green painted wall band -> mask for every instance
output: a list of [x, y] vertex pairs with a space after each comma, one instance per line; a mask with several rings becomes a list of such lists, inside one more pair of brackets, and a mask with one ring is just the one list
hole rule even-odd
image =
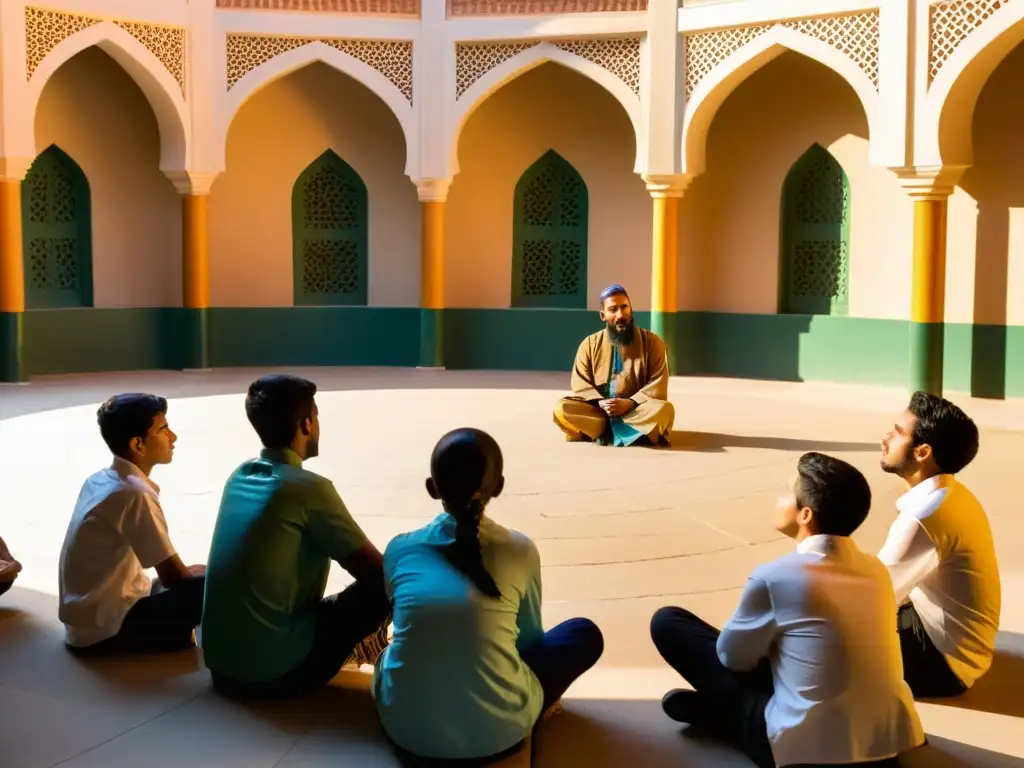
[[425, 368], [440, 368], [445, 366], [444, 345], [444, 310], [424, 308], [420, 310], [419, 338], [420, 340], [418, 366]]
[[0, 383], [18, 383], [27, 380], [27, 372], [24, 365], [24, 352], [23, 313], [9, 312], [0, 312]]
[[909, 326], [910, 336], [910, 366], [909, 387], [911, 391], [921, 390], [941, 396], [943, 391], [944, 324], [911, 322]]

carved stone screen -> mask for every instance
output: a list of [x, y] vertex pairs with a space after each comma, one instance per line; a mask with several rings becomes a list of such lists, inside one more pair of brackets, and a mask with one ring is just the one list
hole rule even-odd
[[328, 150], [310, 165], [298, 179], [293, 190], [294, 294], [295, 305], [365, 305], [367, 301], [367, 243], [368, 216], [366, 187], [359, 175], [333, 151]]
[[572, 165], [552, 150], [547, 152], [523, 174], [516, 186], [514, 208], [512, 307], [543, 307], [586, 308], [587, 280], [588, 210], [587, 188], [582, 178]]
[[22, 184], [22, 217], [26, 298], [27, 307], [31, 309], [88, 306], [92, 305], [91, 222], [89, 186], [84, 173], [68, 155], [54, 145], [50, 147], [35, 159]]

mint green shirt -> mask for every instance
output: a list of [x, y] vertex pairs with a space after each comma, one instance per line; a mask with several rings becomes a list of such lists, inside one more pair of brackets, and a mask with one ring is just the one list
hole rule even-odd
[[212, 672], [241, 681], [271, 681], [294, 669], [308, 654], [313, 646], [316, 606], [324, 596], [331, 560], [342, 562], [366, 543], [366, 536], [351, 516], [331, 481], [302, 468], [299, 456], [287, 448], [279, 451], [265, 449], [259, 458], [242, 464], [229, 478], [223, 492], [208, 559], [201, 633], [205, 664]]
[[393, 601], [394, 638], [376, 665], [373, 691], [381, 721], [388, 736], [406, 750], [420, 757], [448, 759], [482, 757], [502, 752], [527, 737], [539, 716], [543, 705], [543, 691], [534, 673], [519, 656], [542, 638], [540, 556], [534, 543], [525, 535], [506, 529], [486, 517], [481, 521], [480, 538], [483, 561], [503, 596], [496, 600], [482, 595], [463, 574], [452, 566], [437, 547], [454, 541], [456, 521], [444, 512], [424, 528], [395, 537], [384, 552], [385, 587]]

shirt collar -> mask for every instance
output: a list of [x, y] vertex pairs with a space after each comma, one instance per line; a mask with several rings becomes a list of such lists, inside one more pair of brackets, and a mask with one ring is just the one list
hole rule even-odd
[[264, 448], [260, 454], [261, 458], [273, 462], [290, 465], [296, 467], [301, 467], [303, 462], [299, 455], [286, 446], [285, 448]]
[[954, 482], [952, 474], [939, 474], [925, 480], [907, 491], [897, 499], [896, 504], [897, 510], [901, 513], [915, 509], [924, 503], [932, 493], [942, 488], [951, 486]]
[[111, 467], [121, 478], [126, 479], [130, 477], [140, 478], [154, 490], [159, 496], [160, 490], [159, 486], [136, 465], [129, 461], [118, 456], [114, 456]]
[[844, 536], [838, 536], [823, 534], [816, 534], [806, 538], [797, 545], [797, 551], [801, 553], [811, 553], [826, 556], [832, 554], [840, 554], [856, 547], [852, 538]]

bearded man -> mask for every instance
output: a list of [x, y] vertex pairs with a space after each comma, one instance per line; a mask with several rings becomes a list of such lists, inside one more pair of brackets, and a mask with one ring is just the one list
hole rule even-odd
[[572, 396], [561, 399], [554, 411], [554, 421], [565, 434], [568, 441], [593, 441], [603, 445], [628, 446], [643, 441], [656, 445], [669, 443], [674, 419], [674, 408], [668, 400], [669, 368], [665, 344], [655, 333], [635, 326], [631, 304], [626, 290], [620, 285], [613, 285], [602, 291], [600, 316], [606, 327], [584, 339], [578, 349], [571, 377]]

